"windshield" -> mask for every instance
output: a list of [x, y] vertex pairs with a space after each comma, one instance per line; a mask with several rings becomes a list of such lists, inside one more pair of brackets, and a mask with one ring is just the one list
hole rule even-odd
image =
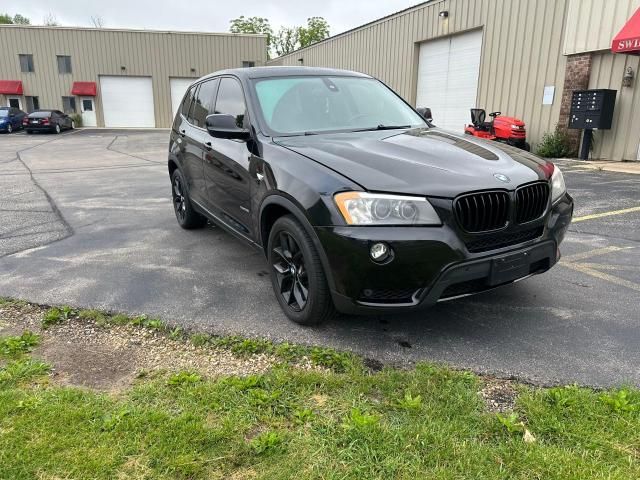
[[8, 115], [8, 110], [6, 109], [0, 109], [0, 117], [7, 117]]
[[358, 77], [320, 76], [306, 76], [257, 79], [254, 83], [260, 110], [265, 123], [275, 135], [293, 135], [339, 131], [352, 131], [383, 128], [427, 126], [424, 120], [386, 86], [375, 79]]

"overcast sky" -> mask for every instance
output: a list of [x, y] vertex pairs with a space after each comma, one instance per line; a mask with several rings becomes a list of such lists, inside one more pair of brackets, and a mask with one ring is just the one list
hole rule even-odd
[[329, 23], [333, 35], [419, 3], [421, 0], [248, 0], [66, 0], [55, 2], [51, 0], [28, 0], [11, 2], [2, 1], [1, 9], [12, 15], [20, 13], [31, 19], [32, 24], [41, 24], [44, 18], [51, 13], [63, 26], [91, 26], [91, 16], [98, 16], [103, 19], [105, 28], [124, 28], [184, 30], [219, 32], [228, 31], [230, 20], [241, 15], [267, 17], [275, 32], [283, 25], [303, 25], [307, 18], [313, 16], [323, 16]]

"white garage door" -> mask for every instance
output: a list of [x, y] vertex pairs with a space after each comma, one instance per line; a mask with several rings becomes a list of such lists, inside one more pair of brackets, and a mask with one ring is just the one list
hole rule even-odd
[[416, 106], [431, 108], [435, 125], [447, 129], [459, 132], [463, 131], [466, 124], [470, 123], [470, 109], [476, 106], [479, 71], [482, 43], [482, 30], [475, 31], [423, 43], [420, 47]]
[[189, 86], [193, 83], [195, 79], [191, 78], [171, 78], [170, 81], [171, 101], [172, 107], [172, 115], [174, 118], [184, 95]]
[[155, 127], [155, 120], [152, 81], [150, 77], [102, 76], [100, 76], [100, 85], [105, 127]]

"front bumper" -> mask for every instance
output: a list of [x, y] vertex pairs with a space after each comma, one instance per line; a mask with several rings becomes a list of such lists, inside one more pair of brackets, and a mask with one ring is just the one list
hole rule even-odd
[[[343, 313], [358, 314], [410, 311], [442, 301], [483, 291], [547, 271], [559, 260], [559, 247], [570, 224], [573, 212], [573, 199], [566, 193], [538, 223], [535, 238], [474, 254], [468, 250], [469, 238], [465, 239], [447, 219], [442, 227], [352, 227], [346, 226], [316, 227], [316, 232], [325, 253], [333, 299], [337, 309]], [[369, 256], [370, 245], [381, 240], [390, 245], [394, 254], [392, 260], [384, 264], [374, 263]]]

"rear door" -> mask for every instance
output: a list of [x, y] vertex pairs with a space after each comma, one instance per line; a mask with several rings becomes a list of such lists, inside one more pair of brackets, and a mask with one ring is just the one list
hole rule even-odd
[[61, 111], [56, 110], [56, 111], [52, 112], [55, 113], [57, 117], [58, 122], [60, 125], [61, 129], [67, 129], [71, 128], [71, 118], [66, 114]]
[[[246, 141], [216, 138], [209, 136], [205, 144], [204, 167], [206, 186], [209, 199], [216, 209], [222, 213], [224, 221], [246, 236], [252, 239], [256, 238], [253, 231], [251, 217], [251, 192], [253, 183], [249, 174], [249, 168], [252, 156]], [[240, 83], [234, 76], [221, 78], [215, 105], [215, 113], [222, 114], [229, 114], [235, 117], [238, 125], [249, 126], [245, 97]]]
[[204, 127], [206, 117], [213, 108], [218, 83], [218, 79], [211, 79], [191, 88], [186, 98], [181, 111], [176, 120], [176, 126], [180, 140], [183, 172], [188, 185], [190, 198], [197, 203], [211, 211], [212, 207], [206, 191], [203, 167], [203, 158], [205, 147], [205, 143], [209, 141], [210, 136]]

